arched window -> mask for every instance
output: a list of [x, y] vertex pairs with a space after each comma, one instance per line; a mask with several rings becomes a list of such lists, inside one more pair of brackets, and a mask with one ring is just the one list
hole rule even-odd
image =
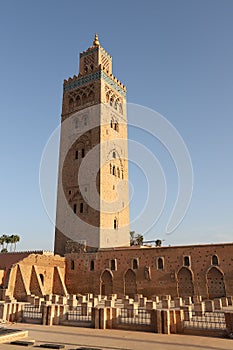
[[115, 230], [116, 230], [118, 226], [117, 219], [114, 219], [113, 225]]
[[116, 158], [116, 152], [114, 150], [112, 154], [113, 158]]
[[117, 174], [120, 179], [120, 170], [121, 169], [117, 168]]
[[114, 130], [118, 132], [119, 132], [119, 126], [118, 122], [115, 122], [114, 125]]
[[81, 104], [81, 99], [79, 95], [76, 97], [76, 103], [75, 101], [76, 105], [76, 106], [80, 106]]
[[119, 104], [119, 111], [122, 115], [123, 113], [122, 104], [120, 102]]
[[113, 127], [113, 121], [111, 119], [110, 125], [112, 129]]
[[74, 100], [71, 98], [70, 97], [69, 104], [69, 108], [71, 111], [74, 107]]
[[93, 91], [90, 91], [88, 95], [87, 101], [89, 102], [93, 102], [95, 98], [95, 95]]
[[91, 69], [93, 72], [94, 67], [92, 63], [90, 67]]
[[115, 175], [116, 175], [116, 169], [114, 165], [112, 169], [112, 174]]
[[112, 97], [110, 99], [110, 106], [113, 106], [114, 101]]
[[163, 259], [162, 258], [158, 258], [157, 263], [157, 269], [159, 270], [163, 270], [164, 266]]
[[80, 203], [80, 213], [83, 213], [84, 209], [84, 207], [83, 203]]
[[75, 264], [74, 265], [74, 260], [71, 260], [71, 265], [70, 266], [71, 270], [74, 270]]
[[75, 159], [78, 159], [78, 150], [76, 150], [75, 155]]
[[87, 116], [85, 116], [84, 119], [84, 124], [86, 127], [87, 123]]
[[124, 179], [124, 176], [123, 169], [121, 173], [122, 173], [122, 179]]
[[219, 261], [217, 256], [215, 255], [213, 255], [212, 258], [212, 265], [218, 266], [219, 265]]
[[87, 101], [87, 97], [85, 93], [82, 95], [82, 99], [83, 103], [86, 103]]
[[184, 256], [184, 266], [189, 267], [190, 265], [190, 260], [189, 256]]
[[90, 271], [94, 271], [94, 260], [91, 260], [90, 265]]
[[86, 157], [85, 156], [85, 150], [86, 149], [82, 148], [82, 158]]
[[77, 211], [77, 204], [74, 204], [73, 207], [73, 212], [76, 213]]
[[138, 259], [133, 259], [133, 265], [132, 263], [133, 267], [132, 265], [133, 269], [138, 269]]

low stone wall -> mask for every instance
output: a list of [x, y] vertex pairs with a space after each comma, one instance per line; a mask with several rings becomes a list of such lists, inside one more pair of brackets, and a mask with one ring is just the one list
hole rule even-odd
[[135, 331], [145, 331], [166, 334], [193, 334], [215, 336], [225, 336], [233, 332], [233, 317], [232, 298], [224, 299], [202, 301], [199, 297], [193, 304], [191, 298], [176, 298], [172, 300], [170, 296], [154, 297], [150, 300], [141, 295], [136, 295], [134, 299], [125, 296], [122, 300], [115, 295], [106, 296], [87, 294], [85, 295], [68, 295], [67, 297], [56, 295], [47, 295], [43, 298], [39, 298], [32, 295], [28, 295], [28, 303], [14, 302], [0, 302], [0, 319], [11, 322], [19, 322], [34, 323], [46, 325], [58, 325], [84, 327], [90, 327], [100, 329], [123, 329]]

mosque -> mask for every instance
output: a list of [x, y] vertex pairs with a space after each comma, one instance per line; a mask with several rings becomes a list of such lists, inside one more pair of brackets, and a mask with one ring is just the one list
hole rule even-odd
[[11, 300], [26, 301], [29, 295], [44, 296], [50, 294], [60, 295], [89, 293], [107, 295], [116, 294], [120, 296], [142, 294], [148, 297], [169, 294], [173, 297], [200, 296], [204, 299], [211, 299], [233, 295], [233, 243], [163, 247], [130, 246], [129, 228], [128, 161], [126, 101], [126, 87], [112, 74], [112, 58], [100, 44], [97, 34], [92, 45], [80, 55], [79, 73], [64, 81], [61, 124], [56, 221], [54, 253], [41, 251], [4, 253], [0, 253], [1, 300]]

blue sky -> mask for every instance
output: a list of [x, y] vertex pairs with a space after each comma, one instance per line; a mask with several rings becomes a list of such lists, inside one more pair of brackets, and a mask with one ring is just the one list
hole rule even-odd
[[[129, 130], [129, 136], [137, 140], [153, 151], [159, 159], [165, 173], [168, 187], [168, 194], [164, 211], [155, 227], [146, 235], [146, 239], [160, 238], [165, 240], [164, 244], [231, 242], [233, 230], [233, 166], [232, 162], [233, 140], [233, 47], [232, 43], [233, 21], [233, 2], [229, 0], [173, 0], [117, 1], [117, 5], [105, 0], [84, 2], [69, 0], [9, 1], [0, 4], [0, 31], [1, 49], [0, 82], [1, 124], [0, 151], [1, 169], [0, 234], [18, 233], [21, 237], [19, 249], [53, 249], [54, 228], [46, 214], [41, 199], [39, 185], [39, 168], [42, 152], [50, 135], [60, 122], [63, 80], [77, 73], [80, 53], [92, 44], [94, 33], [98, 32], [102, 46], [112, 55], [114, 74], [127, 86], [128, 102], [137, 103], [157, 111], [169, 120], [183, 137], [191, 155], [194, 172], [194, 190], [190, 207], [181, 225], [170, 235], [165, 234], [165, 226], [175, 201], [177, 190], [177, 175], [172, 161], [163, 146], [157, 141], [136, 130]], [[135, 217], [144, 205], [146, 186], [146, 180], [141, 171], [131, 165], [130, 178], [135, 188], [135, 195], [131, 204], [131, 218]], [[142, 233], [147, 223], [142, 222], [136, 227], [130, 228]]]

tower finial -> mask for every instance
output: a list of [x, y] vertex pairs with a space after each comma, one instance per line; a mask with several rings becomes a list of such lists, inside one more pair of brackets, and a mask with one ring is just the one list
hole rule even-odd
[[98, 35], [96, 32], [95, 37], [93, 43], [94, 46], [100, 46], [99, 39], [98, 40]]

